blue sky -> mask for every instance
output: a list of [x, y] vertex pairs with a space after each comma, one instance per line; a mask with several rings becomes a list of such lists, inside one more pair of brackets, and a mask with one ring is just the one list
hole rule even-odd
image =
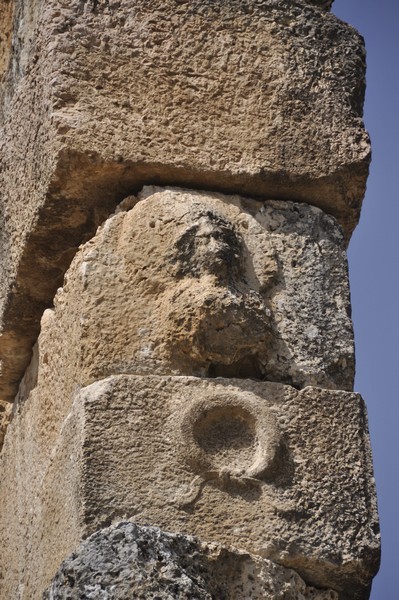
[[375, 580], [371, 600], [399, 600], [399, 412], [397, 370], [399, 375], [398, 355], [399, 333], [399, 204], [398, 200], [399, 188], [399, 122], [398, 118], [399, 88], [399, 0], [335, 0], [333, 11], [338, 17], [356, 27], [365, 38], [368, 55], [368, 81], [365, 111], [365, 123], [372, 137], [373, 159], [367, 192], [360, 222], [349, 245], [349, 260], [354, 323], [355, 327], [357, 366], [356, 390], [361, 392], [367, 403], [377, 485], [382, 534], [382, 564], [380, 573]]

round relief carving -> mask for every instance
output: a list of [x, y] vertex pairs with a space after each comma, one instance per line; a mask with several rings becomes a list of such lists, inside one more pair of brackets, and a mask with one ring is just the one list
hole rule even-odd
[[180, 430], [181, 434], [180, 450], [186, 463], [199, 475], [207, 473], [219, 473], [221, 478], [227, 474], [234, 477], [261, 478], [271, 473], [280, 445], [280, 436], [274, 416], [268, 407], [259, 405], [259, 401], [246, 395], [234, 396], [226, 394], [199, 400], [186, 410], [182, 417]]

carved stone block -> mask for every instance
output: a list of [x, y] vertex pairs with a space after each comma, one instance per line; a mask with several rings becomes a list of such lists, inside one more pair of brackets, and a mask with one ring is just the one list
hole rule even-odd
[[48, 598], [104, 596], [162, 598], [172, 597], [367, 600], [379, 557], [378, 525], [365, 410], [360, 396], [353, 394], [354, 356], [345, 247], [359, 216], [370, 159], [369, 140], [362, 121], [365, 56], [362, 37], [330, 13], [331, 0], [0, 0], [0, 369], [0, 446], [7, 423], [11, 420], [0, 457], [0, 598], [27, 600]]
[[86, 531], [90, 532], [123, 514], [132, 516], [136, 522], [155, 524], [167, 530], [181, 531], [250, 551], [297, 570], [306, 580], [318, 586], [354, 592], [350, 599], [358, 598], [359, 588], [367, 584], [379, 554], [373, 529], [377, 524], [370, 456], [363, 403], [357, 395], [311, 388], [300, 391], [277, 384], [217, 379], [213, 381], [188, 378], [151, 379], [121, 376], [96, 383], [82, 391], [85, 419], [83, 460], [85, 476], [84, 518]]
[[335, 220], [315, 207], [280, 201], [260, 202], [239, 197], [184, 190], [149, 188], [132, 210], [112, 216], [91, 240], [79, 250], [67, 274], [64, 287], [56, 294], [54, 311], [45, 313], [39, 344], [46, 356], [39, 369], [39, 385], [48, 389], [46, 378], [57, 376], [63, 386], [65, 377], [81, 386], [116, 373], [240, 377], [278, 381], [298, 386], [317, 385], [329, 388], [352, 389], [354, 370], [354, 351], [345, 247], [341, 231]]
[[[236, 547], [296, 570], [308, 583], [337, 591], [344, 600], [367, 599], [370, 580], [378, 565], [378, 526], [365, 412], [361, 398], [356, 394], [308, 387], [301, 391], [282, 384], [244, 380], [119, 375], [98, 381], [76, 393], [72, 407], [64, 419], [55, 424], [56, 410], [49, 416], [41, 398], [34, 391], [13, 422], [2, 453], [0, 540], [7, 553], [0, 556], [4, 592], [12, 598], [17, 586], [24, 584], [28, 599], [48, 584], [59, 564], [85, 536], [120, 519], [130, 518], [139, 524], [153, 524], [165, 530], [197, 535], [202, 539]], [[53, 418], [52, 446], [43, 438]]]

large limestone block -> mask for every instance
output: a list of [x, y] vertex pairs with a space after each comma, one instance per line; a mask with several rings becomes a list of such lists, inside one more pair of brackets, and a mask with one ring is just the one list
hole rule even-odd
[[200, 600], [224, 599], [235, 600], [338, 600], [338, 595], [331, 590], [317, 590], [308, 586], [294, 571], [255, 556], [218, 545], [201, 542], [189, 536], [166, 533], [152, 527], [141, 527], [131, 523], [121, 523], [114, 527], [96, 532], [62, 563], [43, 600], [80, 600], [84, 598], [129, 600], [134, 599], [159, 600], [193, 599]]
[[[2, 213], [0, 293], [2, 382], [0, 388], [3, 399], [11, 400], [29, 360], [30, 351], [39, 331], [39, 320], [44, 308], [49, 305], [77, 246], [86, 239], [124, 196], [137, 190], [145, 183], [173, 184], [247, 194], [253, 196], [305, 201], [335, 215], [349, 236], [357, 220], [369, 163], [369, 142], [362, 123], [365, 64], [363, 42], [357, 32], [323, 9], [325, 3], [279, 0], [219, 1], [135, 0], [86, 1], [77, 0], [17, 1], [15, 5], [12, 33], [14, 48], [0, 59], [7, 65], [0, 93], [4, 98], [0, 141]], [[1, 0], [7, 14], [0, 35], [11, 39], [11, 22], [6, 1]]]
[[296, 570], [311, 585], [337, 591], [341, 600], [368, 599], [370, 581], [378, 565], [379, 543], [374, 487], [364, 405], [357, 394], [308, 387], [301, 391], [281, 384], [237, 379], [119, 375], [102, 380], [75, 392], [74, 402], [65, 415], [47, 408], [46, 399], [33, 391], [25, 404], [20, 406], [8, 431], [2, 455], [0, 493], [0, 567], [3, 574], [0, 596], [13, 598], [17, 588], [25, 590], [20, 599], [35, 597], [50, 581], [61, 561], [75, 549], [82, 538], [117, 520], [129, 518], [142, 525], [156, 525], [165, 530], [197, 535], [202, 539], [236, 547]]
[[[88, 189], [88, 182], [75, 181], [78, 174], [86, 173], [94, 180], [102, 175], [103, 183], [120, 177], [141, 180], [147, 175], [189, 183], [308, 201], [341, 216], [349, 230], [353, 227], [364, 184], [355, 177], [366, 175], [369, 145], [361, 120], [364, 85], [364, 51], [362, 39], [352, 28], [315, 7], [326, 2], [293, 0], [259, 0], [204, 3], [200, 0], [177, 2], [173, 0], [136, 0], [133, 11], [130, 0], [86, 3], [52, 0], [38, 13], [36, 0], [31, 0], [20, 10], [13, 26], [23, 39], [21, 48], [15, 49], [23, 68], [7, 76], [15, 78], [16, 90], [3, 108], [7, 119], [6, 134], [14, 125], [16, 134], [32, 125], [14, 113], [14, 103], [24, 105], [37, 92], [36, 102], [46, 113], [40, 136], [51, 131], [57, 136], [46, 150], [70, 155], [58, 158], [60, 180], [55, 187], [62, 194], [75, 196], [77, 188]], [[112, 175], [109, 163], [114, 163], [119, 175]], [[83, 160], [79, 166], [74, 159], [77, 154]], [[131, 174], [134, 164], [140, 173]]]
[[315, 207], [279, 201], [260, 202], [239, 197], [182, 190], [149, 188], [132, 209], [112, 216], [91, 240], [80, 249], [67, 273], [64, 286], [55, 297], [55, 309], [44, 320], [39, 344], [46, 361], [39, 369], [39, 381], [65, 377], [83, 386], [105, 376], [119, 373], [246, 377], [278, 381], [298, 386], [317, 385], [328, 388], [353, 389], [354, 353], [346, 259], [343, 236], [335, 220]]

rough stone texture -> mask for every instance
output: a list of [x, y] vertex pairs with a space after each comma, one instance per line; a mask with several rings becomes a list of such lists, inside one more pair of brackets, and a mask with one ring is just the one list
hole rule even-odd
[[342, 600], [368, 599], [370, 581], [378, 565], [378, 526], [364, 406], [358, 394], [307, 387], [303, 392], [280, 384], [245, 380], [120, 375], [101, 380], [76, 393], [72, 409], [66, 397], [33, 390], [25, 404], [20, 406], [9, 428], [2, 453], [0, 493], [0, 549], [0, 568], [3, 575], [0, 596], [14, 598], [16, 588], [24, 589], [20, 599], [36, 597], [49, 583], [60, 562], [88, 535], [118, 519], [132, 518], [138, 523], [156, 525], [166, 530], [197, 535], [202, 539], [232, 545], [296, 570], [309, 584], [338, 591]]
[[7, 71], [11, 53], [12, 41], [12, 30], [14, 1], [9, 0], [2, 0], [0, 3], [0, 82], [4, 74]]
[[[125, 195], [136, 191], [145, 183], [173, 184], [308, 202], [336, 215], [349, 236], [358, 218], [369, 162], [369, 143], [361, 121], [364, 86], [364, 47], [359, 34], [323, 9], [325, 3], [296, 0], [219, 0], [214, 2], [163, 0], [128, 0], [57, 0], [16, 2], [13, 34], [15, 45], [12, 57], [1, 59], [9, 65], [2, 84], [3, 109], [0, 142], [2, 212], [0, 294], [2, 376], [0, 388], [2, 400], [12, 400], [30, 357], [31, 348], [38, 334], [40, 316], [51, 301], [75, 250]], [[2, 35], [11, 35], [8, 17], [0, 26]]]
[[117, 526], [97, 532], [84, 542], [78, 550], [62, 564], [43, 599], [48, 600], [79, 600], [83, 598], [97, 600], [129, 600], [133, 599], [186, 600], [338, 600], [338, 595], [331, 590], [317, 590], [309, 586], [293, 571], [282, 567], [268, 560], [217, 545], [201, 542], [189, 536], [166, 533], [151, 527], [141, 527], [131, 523], [121, 523]]
[[50, 377], [60, 379], [59, 393], [65, 394], [65, 377], [73, 384], [85, 385], [108, 375], [119, 373], [243, 377], [252, 377], [292, 384], [296, 386], [315, 385], [336, 389], [353, 389], [354, 353], [345, 249], [342, 233], [334, 219], [315, 207], [279, 201], [259, 202], [238, 197], [183, 190], [149, 188], [131, 211], [118, 213], [106, 221], [95, 237], [80, 249], [67, 273], [64, 286], [56, 294], [54, 311], [46, 313], [39, 342], [45, 362], [41, 367], [46, 388]]
[[326, 10], [330, 10], [334, 0], [304, 0], [309, 4]]
[[6, 430], [9, 423], [12, 411], [12, 405], [9, 403], [0, 404], [0, 448], [2, 447]]

